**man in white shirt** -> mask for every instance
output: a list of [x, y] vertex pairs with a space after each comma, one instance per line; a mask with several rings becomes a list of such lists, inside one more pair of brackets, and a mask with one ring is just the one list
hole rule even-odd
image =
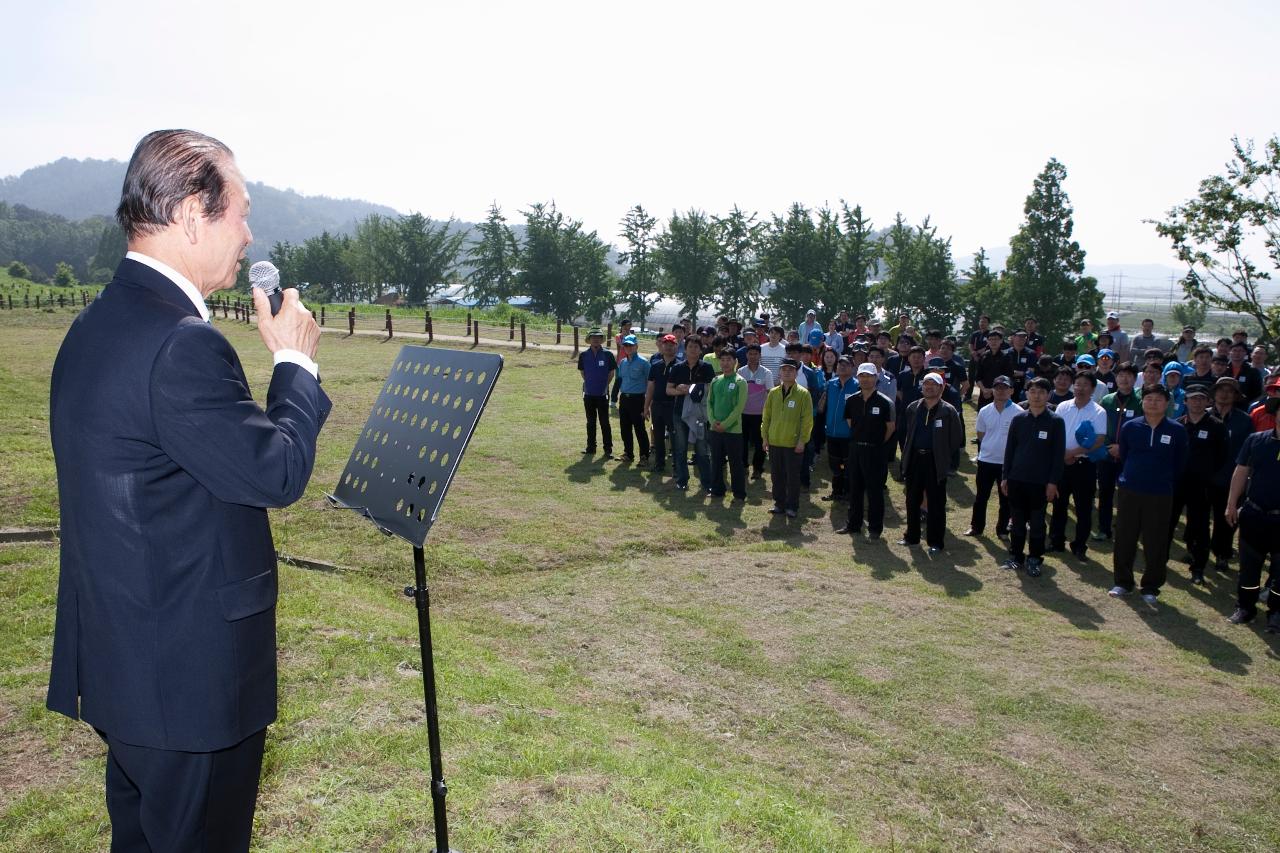
[[[1002, 469], [1010, 421], [1024, 410], [1011, 402], [1013, 388], [1011, 378], [1001, 375], [994, 380], [993, 388], [994, 400], [979, 411], [975, 427], [979, 445], [975, 494], [970, 526], [965, 536], [981, 536], [984, 531], [989, 498], [993, 487], [997, 487], [1002, 478]], [[1009, 509], [1007, 496], [997, 488], [998, 510], [996, 533], [999, 538], [1007, 536], [1009, 521]]]
[[816, 309], [809, 309], [806, 313], [805, 321], [801, 323], [798, 329], [799, 335], [799, 341], [802, 343], [808, 342], [810, 333], [815, 330], [821, 332], [823, 331], [821, 326], [817, 320]]
[[786, 345], [783, 340], [786, 331], [780, 326], [774, 326], [769, 329], [767, 342], [761, 345], [760, 363], [769, 372], [772, 383], [769, 388], [775, 387], [779, 381], [779, 368], [786, 355]]
[[[1096, 465], [1087, 457], [1105, 444], [1107, 429], [1106, 411], [1092, 399], [1097, 380], [1091, 373], [1081, 372], [1076, 376], [1073, 386], [1073, 399], [1058, 405], [1055, 414], [1063, 419], [1065, 428], [1065, 448], [1063, 478], [1058, 490], [1058, 497], [1054, 500], [1048, 551], [1063, 551], [1065, 544], [1065, 531], [1069, 501], [1074, 504], [1076, 516], [1075, 534], [1070, 547], [1073, 554], [1081, 561], [1087, 560], [1087, 545], [1091, 529], [1097, 478]], [[1092, 428], [1093, 436], [1087, 447], [1082, 447], [1078, 436], [1089, 431], [1080, 429], [1086, 423]]]

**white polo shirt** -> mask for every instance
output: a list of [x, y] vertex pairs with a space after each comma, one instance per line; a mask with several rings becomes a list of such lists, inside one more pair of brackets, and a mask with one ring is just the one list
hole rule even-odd
[[977, 461], [999, 465], [1003, 463], [1010, 421], [1025, 410], [1010, 401], [1006, 403], [1003, 410], [998, 410], [994, 402], [987, 404], [979, 412], [974, 429], [982, 435]]
[[1107, 419], [1105, 410], [1099, 405], [1091, 400], [1082, 407], [1077, 405], [1074, 399], [1058, 404], [1055, 414], [1064, 420], [1066, 436], [1065, 450], [1069, 451], [1081, 447], [1075, 437], [1076, 430], [1081, 423], [1087, 420], [1092, 423], [1096, 434], [1105, 437], [1107, 429]]

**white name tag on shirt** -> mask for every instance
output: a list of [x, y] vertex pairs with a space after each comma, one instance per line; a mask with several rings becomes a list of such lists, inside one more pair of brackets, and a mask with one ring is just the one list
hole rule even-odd
[[1042, 440], [1047, 440], [1048, 435], [1048, 431], [1038, 431], [1038, 438]]
[[792, 400], [787, 402], [787, 407], [790, 408], [794, 408], [795, 406], [795, 402], [796, 401]]
[[941, 428], [943, 424], [941, 420], [939, 420], [934, 422], [935, 429], [936, 428]]
[[731, 391], [736, 390], [736, 383], [732, 382], [730, 382], [727, 386], [727, 390]]
[[605, 365], [605, 361], [603, 360], [599, 360], [598, 363], [598, 367], [604, 367]]
[[1208, 435], [1207, 430], [1200, 430], [1197, 434], [1197, 439], [1207, 439]]
[[1171, 436], [1167, 435], [1162, 435], [1160, 438], [1160, 443], [1167, 445], [1171, 443]]
[[871, 414], [877, 415], [880, 414], [880, 408], [878, 407], [872, 407], [871, 410]]

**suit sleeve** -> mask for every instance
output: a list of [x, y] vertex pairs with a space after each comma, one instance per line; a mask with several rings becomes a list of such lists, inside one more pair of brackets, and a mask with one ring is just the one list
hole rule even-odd
[[181, 324], [162, 347], [153, 366], [150, 384], [152, 416], [161, 448], [192, 477], [222, 501], [257, 507], [281, 507], [292, 503], [302, 496], [313, 469], [318, 434], [330, 409], [330, 402], [315, 378], [297, 365], [285, 363], [275, 367], [268, 391], [265, 411], [254, 402], [235, 352], [225, 338], [208, 324], [196, 322]]

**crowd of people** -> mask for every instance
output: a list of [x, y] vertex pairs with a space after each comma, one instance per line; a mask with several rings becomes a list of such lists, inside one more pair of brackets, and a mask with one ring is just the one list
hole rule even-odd
[[[1242, 328], [1209, 344], [1188, 326], [1175, 341], [1156, 335], [1150, 318], [1131, 336], [1113, 310], [1097, 332], [1087, 318], [1050, 353], [1034, 317], [1011, 331], [982, 316], [966, 340], [930, 328], [921, 334], [905, 312], [887, 329], [877, 319], [843, 312], [823, 324], [812, 309], [794, 330], [764, 318], [719, 318], [713, 327], [680, 322], [656, 339], [656, 352], [646, 355], [625, 319], [610, 351], [601, 330], [592, 329], [578, 361], [587, 421], [587, 455], [596, 455], [598, 434], [606, 457], [613, 458], [611, 411], [617, 411], [625, 461], [672, 477], [675, 490], [690, 490], [690, 466], [697, 471], [699, 494], [745, 502], [748, 482], [769, 476], [771, 512], [795, 520], [825, 449], [832, 491], [820, 498], [832, 504], [839, 533], [879, 540], [884, 530], [885, 494], [891, 467], [904, 484], [906, 522], [899, 545], [925, 544], [932, 555], [946, 549], [947, 478], [957, 475], [966, 441], [974, 445], [975, 495], [966, 536], [984, 537], [993, 493], [997, 505], [995, 535], [1008, 543], [1004, 568], [1039, 577], [1046, 553], [1067, 552], [1085, 562], [1091, 542], [1113, 540], [1113, 598], [1138, 593], [1153, 608], [1166, 581], [1171, 544], [1181, 519], [1191, 582], [1203, 586], [1207, 569], [1229, 573], [1239, 531], [1239, 574], [1233, 624], [1251, 623], [1265, 600], [1268, 633], [1280, 633], [1280, 592], [1269, 594], [1280, 578], [1280, 373]], [[968, 402], [977, 410], [971, 440], [961, 411]], [[1134, 571], [1139, 545], [1144, 555], [1141, 578]]]

